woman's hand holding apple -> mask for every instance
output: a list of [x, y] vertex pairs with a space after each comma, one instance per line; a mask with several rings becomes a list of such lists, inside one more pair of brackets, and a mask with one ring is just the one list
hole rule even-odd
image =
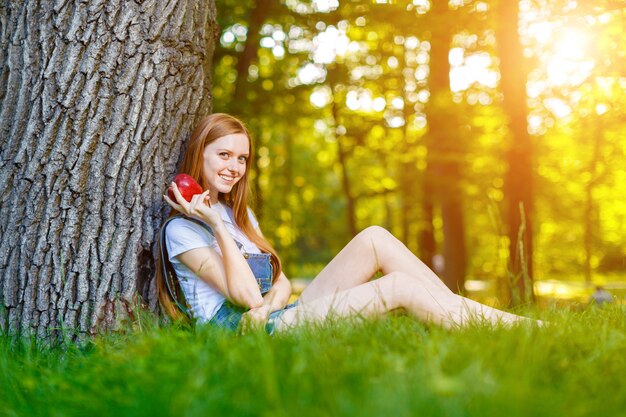
[[[202, 194], [203, 190], [193, 177], [189, 175], [184, 173], [180, 173], [175, 176], [173, 181], [177, 186], [182, 196], [187, 202], [191, 202], [192, 196], [198, 194]], [[176, 199], [171, 188], [168, 188], [168, 197], [173, 201]]]
[[[176, 182], [172, 182], [168, 190], [168, 194], [163, 196], [166, 202], [174, 209], [187, 216], [196, 218], [206, 222], [210, 227], [215, 228], [223, 226], [223, 222], [219, 213], [211, 207], [209, 196], [210, 190], [207, 190], [199, 194], [192, 195], [190, 201], [186, 200], [181, 192], [180, 188]], [[173, 195], [174, 199], [171, 198]]]

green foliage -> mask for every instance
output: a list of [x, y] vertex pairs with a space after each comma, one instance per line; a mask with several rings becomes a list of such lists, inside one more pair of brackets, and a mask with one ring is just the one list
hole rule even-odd
[[626, 395], [618, 388], [626, 368], [623, 352], [626, 347], [626, 327], [621, 306], [609, 308], [590, 308], [577, 313], [562, 311], [542, 312], [542, 318], [551, 320], [546, 328], [518, 327], [507, 329], [476, 325], [464, 330], [451, 332], [435, 327], [426, 327], [406, 317], [392, 317], [364, 323], [341, 322], [303, 328], [273, 337], [260, 333], [236, 336], [204, 328], [193, 331], [144, 323], [141, 329], [98, 337], [84, 347], [46, 348], [33, 343], [19, 343], [5, 336], [0, 341], [0, 415], [5, 416], [195, 416], [217, 415], [240, 416], [272, 415], [335, 416], [425, 415], [434, 416], [573, 416], [621, 415], [626, 405]]
[[[468, 258], [467, 278], [494, 281], [507, 277], [507, 224], [504, 215], [506, 165], [503, 156], [509, 144], [503, 111], [495, 32], [495, 2], [452, 1], [448, 10], [431, 8], [431, 3], [350, 1], [318, 11], [314, 2], [285, 1], [281, 2], [217, 0], [222, 40], [214, 59], [214, 110], [236, 113], [248, 123], [256, 139], [259, 162], [255, 167], [257, 210], [265, 233], [279, 250], [289, 276], [314, 275], [351, 237], [351, 224], [358, 230], [372, 224], [381, 224], [403, 239], [410, 249], [420, 254], [419, 235], [432, 221], [440, 254], [443, 236], [442, 214], [436, 207], [433, 220], [426, 215], [422, 204], [430, 198], [422, 185], [429, 182], [440, 188], [451, 180], [461, 196]], [[530, 72], [528, 83], [529, 131], [533, 134], [535, 195], [533, 224], [536, 279], [564, 278], [582, 281], [584, 265], [591, 265], [591, 279], [598, 279], [597, 272], [625, 273], [621, 259], [626, 256], [626, 175], [622, 167], [626, 162], [625, 128], [622, 119], [624, 104], [624, 55], [620, 47], [626, 13], [610, 1], [584, 3], [539, 1], [523, 3], [521, 33]], [[453, 82], [450, 95], [430, 96], [433, 79], [444, 74], [430, 74], [431, 51], [451, 48], [450, 60]], [[246, 30], [254, 24], [251, 9], [261, 17], [257, 50], [246, 69], [238, 66], [253, 36]], [[457, 163], [460, 173], [447, 180], [426, 166], [433, 161]], [[458, 78], [472, 60], [482, 62], [481, 78], [474, 73]], [[451, 45], [442, 45], [438, 33], [443, 26], [454, 29]], [[434, 143], [429, 117], [443, 118]], [[314, 48], [329, 36], [333, 47], [322, 55]], [[244, 95], [235, 98], [237, 87]]]

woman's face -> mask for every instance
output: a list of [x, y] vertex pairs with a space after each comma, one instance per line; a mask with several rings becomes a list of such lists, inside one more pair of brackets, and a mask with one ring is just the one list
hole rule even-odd
[[211, 202], [216, 202], [219, 193], [226, 193], [230, 192], [232, 188], [242, 177], [245, 173], [249, 155], [249, 142], [248, 137], [244, 134], [239, 133], [224, 136], [217, 139], [206, 146], [203, 153], [204, 161], [204, 175], [210, 189], [210, 196]]

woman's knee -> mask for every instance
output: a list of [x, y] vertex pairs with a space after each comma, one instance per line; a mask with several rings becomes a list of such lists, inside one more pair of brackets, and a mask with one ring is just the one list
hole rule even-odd
[[381, 226], [374, 225], [366, 228], [360, 232], [357, 236], [358, 239], [362, 241], [367, 243], [383, 241], [394, 237], [390, 232]]

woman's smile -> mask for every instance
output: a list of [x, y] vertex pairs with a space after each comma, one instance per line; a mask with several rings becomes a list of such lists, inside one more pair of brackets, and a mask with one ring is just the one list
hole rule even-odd
[[226, 181], [232, 181], [237, 177], [231, 176], [229, 176], [221, 174], [219, 176]]

